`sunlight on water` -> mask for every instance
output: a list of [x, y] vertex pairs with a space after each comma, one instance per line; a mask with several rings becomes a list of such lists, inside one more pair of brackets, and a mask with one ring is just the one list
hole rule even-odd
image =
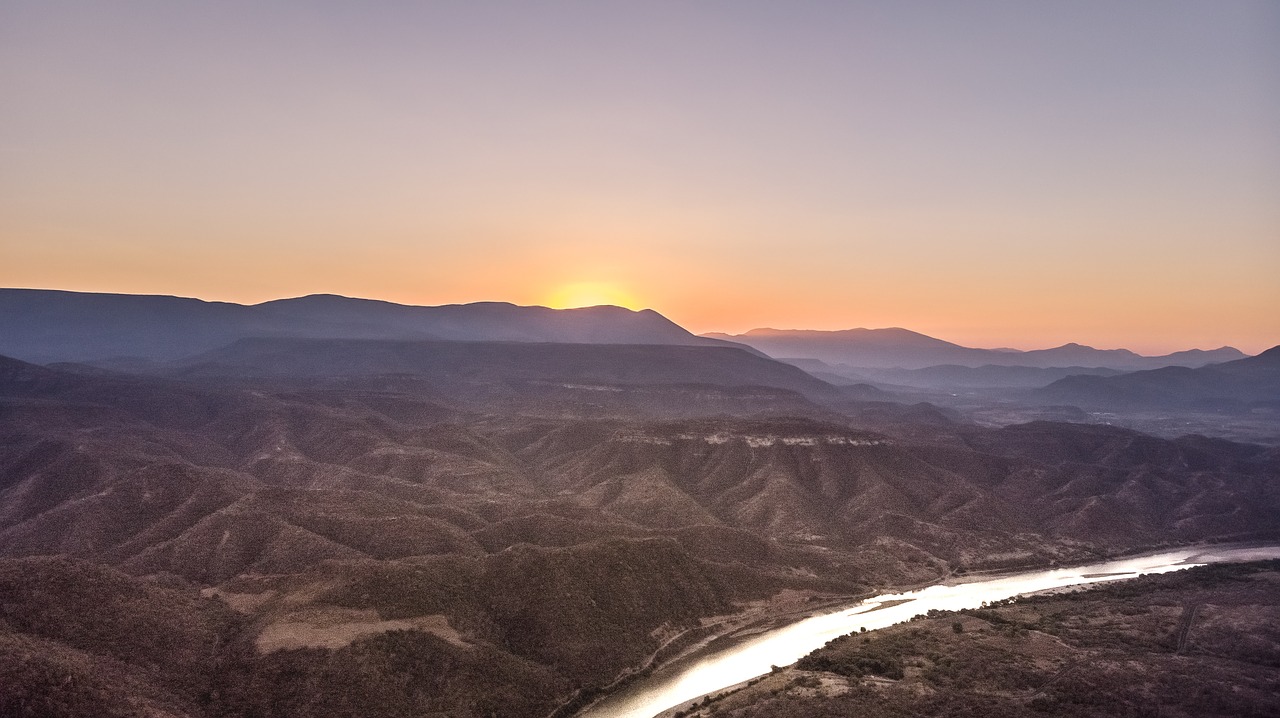
[[1069, 568], [1037, 571], [951, 585], [936, 585], [916, 591], [876, 596], [843, 610], [808, 618], [706, 654], [631, 685], [580, 714], [581, 718], [649, 718], [666, 709], [769, 672], [772, 666], [789, 665], [838, 636], [853, 632], [883, 628], [907, 620], [932, 609], [955, 610], [976, 608], [985, 603], [1045, 590], [1175, 571], [1209, 563], [1280, 558], [1280, 546], [1241, 548], [1221, 547], [1184, 549]]

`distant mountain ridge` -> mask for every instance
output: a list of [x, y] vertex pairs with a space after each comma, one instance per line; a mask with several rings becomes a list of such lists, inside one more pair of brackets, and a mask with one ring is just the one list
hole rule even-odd
[[1046, 368], [1076, 367], [1105, 368], [1129, 371], [1172, 366], [1196, 367], [1244, 358], [1245, 354], [1231, 347], [1208, 350], [1193, 349], [1155, 357], [1142, 356], [1126, 349], [1102, 350], [1074, 343], [1048, 349], [1027, 351], [970, 348], [901, 328], [839, 330], [835, 331], [766, 329], [753, 329], [745, 334], [708, 333], [701, 336], [749, 345], [775, 358], [815, 359], [834, 365], [846, 365], [850, 367], [920, 369], [942, 365], [952, 365], [975, 368], [985, 366], [1016, 366]]
[[163, 362], [208, 351], [251, 337], [345, 339], [446, 340], [618, 344], [725, 345], [722, 341], [697, 337], [655, 311], [606, 306], [561, 310], [496, 302], [426, 307], [330, 295], [314, 295], [247, 305], [168, 296], [85, 293], [54, 290], [0, 289], [0, 354], [38, 363], [105, 360], [125, 356]]
[[891, 385], [930, 389], [957, 389], [1041, 388], [1059, 379], [1075, 375], [1087, 375], [1110, 376], [1124, 372], [1106, 367], [1061, 367], [1045, 368], [1029, 366], [1011, 366], [985, 365], [978, 367], [969, 367], [956, 365], [938, 365], [921, 369], [891, 369], [859, 368], [856, 375], [864, 381], [871, 381]]
[[1196, 368], [1173, 366], [1109, 377], [1093, 376], [1070, 376], [1059, 380], [1036, 392], [1037, 397], [1047, 402], [1066, 403], [1084, 407], [1132, 407], [1155, 408], [1190, 407], [1250, 407], [1280, 409], [1280, 345], [1252, 357]]
[[1104, 368], [1131, 371], [1171, 366], [1197, 367], [1246, 357], [1232, 347], [1184, 351], [1158, 357], [1145, 357], [1125, 349], [1101, 350], [1073, 343], [1049, 349], [1029, 351], [968, 348], [902, 328], [829, 331], [756, 329], [741, 335], [715, 334], [695, 335], [655, 311], [603, 306], [564, 310], [490, 302], [436, 306], [416, 306], [322, 294], [245, 305], [170, 296], [93, 293], [30, 289], [0, 289], [0, 354], [42, 364], [57, 362], [98, 362], [125, 357], [164, 362], [210, 351], [247, 338], [429, 340], [704, 346], [733, 346], [784, 359], [815, 359], [837, 367], [917, 369], [946, 365], [975, 368], [988, 366]]

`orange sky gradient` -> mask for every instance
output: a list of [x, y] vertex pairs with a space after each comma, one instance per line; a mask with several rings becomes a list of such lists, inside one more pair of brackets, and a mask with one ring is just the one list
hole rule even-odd
[[323, 292], [427, 305], [488, 300], [552, 306], [600, 300], [655, 309], [694, 332], [901, 326], [972, 347], [1046, 348], [1070, 341], [1149, 354], [1230, 345], [1252, 354], [1280, 343], [1280, 6], [1258, 1], [1026, 4], [989, 1], [966, 3], [735, 3], [387, 3], [371, 9], [231, 2], [205, 8], [139, 1], [133, 13], [91, 2], [5, 4], [0, 16], [0, 286], [179, 295], [246, 303]]

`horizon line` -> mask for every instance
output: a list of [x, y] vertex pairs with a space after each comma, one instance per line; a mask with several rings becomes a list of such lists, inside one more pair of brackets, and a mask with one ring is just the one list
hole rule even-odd
[[1231, 348], [1248, 356], [1255, 356], [1275, 346], [1280, 346], [1280, 340], [1252, 354], [1231, 344], [1208, 348], [1194, 347], [1155, 354], [1145, 354], [1124, 346], [1102, 348], [1074, 340], [1055, 345], [1028, 349], [1011, 346], [1019, 342], [1010, 342], [997, 347], [972, 346], [901, 326], [872, 327], [850, 326], [835, 329], [755, 327], [738, 333], [722, 330], [694, 331], [654, 307], [631, 308], [615, 304], [600, 304], [571, 307], [551, 307], [544, 304], [522, 304], [506, 300], [488, 299], [437, 304], [413, 304], [378, 298], [346, 295], [335, 292], [319, 291], [252, 302], [248, 302], [166, 293], [83, 290], [43, 287], [7, 287], [0, 287], [0, 291], [27, 291], [90, 295], [168, 298], [201, 302], [208, 304], [222, 304], [246, 307], [254, 307], [277, 302], [291, 301], [316, 297], [331, 297], [348, 300], [374, 302], [398, 306], [424, 309], [484, 305], [501, 305], [525, 309], [543, 309], [556, 312], [604, 308], [618, 309], [634, 314], [651, 312], [666, 319], [694, 336], [722, 335], [735, 339], [757, 331], [780, 332], [808, 332], [832, 334], [855, 331], [905, 331], [968, 349], [1025, 353], [1076, 346], [1097, 351], [1128, 351], [1140, 357], [1155, 358], [1183, 352], [1196, 351], [1208, 352]]

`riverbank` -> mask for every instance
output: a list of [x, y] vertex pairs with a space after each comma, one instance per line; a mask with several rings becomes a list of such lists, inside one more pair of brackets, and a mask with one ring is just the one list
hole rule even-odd
[[[716, 635], [709, 635], [650, 668], [642, 683], [675, 683], [678, 675], [708, 661], [708, 656], [730, 654], [745, 645], [791, 629], [801, 623], [843, 616], [873, 628], [905, 620], [928, 609], [925, 602], [914, 604], [916, 597], [905, 600], [898, 598], [914, 592], [933, 591], [936, 599], [947, 588], [960, 598], [942, 598], [943, 601], [969, 601], [977, 590], [973, 584], [1013, 584], [991, 594], [1003, 598], [1050, 587], [1080, 567], [1093, 567], [1086, 576], [1075, 574], [1065, 584], [1090, 583], [1135, 575], [1139, 572], [1178, 570], [1188, 559], [1207, 554], [1217, 555], [1274, 546], [1256, 541], [1243, 543], [1191, 544], [1176, 548], [1148, 549], [1102, 561], [1083, 562], [1070, 566], [1045, 567], [1038, 571], [1004, 571], [1000, 574], [949, 576], [924, 586], [907, 587], [897, 593], [856, 596], [807, 596], [803, 605], [785, 601], [766, 602], [720, 623]], [[607, 693], [577, 712], [583, 717], [632, 715], [616, 708], [620, 694], [637, 693], [634, 681]], [[855, 610], [876, 597], [897, 602], [893, 605], [879, 605], [860, 612]], [[1170, 564], [1147, 565], [1152, 559], [1171, 556], [1177, 561]], [[741, 679], [710, 688], [702, 693], [723, 691], [729, 685], [741, 683]], [[825, 638], [833, 629], [823, 626], [816, 638]], [[842, 632], [858, 631], [859, 625], [851, 622]], [[1027, 583], [1033, 577], [1044, 584], [1038, 589]], [[1107, 570], [1112, 563], [1124, 570]], [[823, 639], [808, 649], [821, 647]], [[886, 615], [871, 616], [874, 610]], [[766, 661], [762, 673], [768, 670]]]
[[863, 718], [901, 718], [914, 715], [1054, 716], [1139, 715], [1186, 715], [1221, 717], [1280, 715], [1280, 647], [1275, 622], [1280, 613], [1280, 559], [1220, 564], [1091, 585], [1089, 590], [1021, 598], [986, 608], [942, 612], [870, 633], [835, 639], [788, 668], [686, 700], [653, 715], [663, 718], [691, 718], [725, 714], [741, 718], [787, 718], [818, 715], [857, 715]]
[[668, 670], [708, 650], [719, 650], [755, 635], [786, 626], [816, 615], [834, 610], [839, 606], [858, 602], [876, 594], [869, 592], [858, 594], [826, 594], [810, 591], [786, 589], [769, 598], [747, 603], [741, 612], [705, 618], [699, 626], [687, 629], [668, 639], [651, 654], [647, 661], [638, 667], [629, 669], [605, 686], [592, 690], [593, 696], [585, 701], [581, 690], [552, 712], [546, 718], [567, 718], [584, 715], [600, 702], [634, 682], [649, 677], [659, 671]]

